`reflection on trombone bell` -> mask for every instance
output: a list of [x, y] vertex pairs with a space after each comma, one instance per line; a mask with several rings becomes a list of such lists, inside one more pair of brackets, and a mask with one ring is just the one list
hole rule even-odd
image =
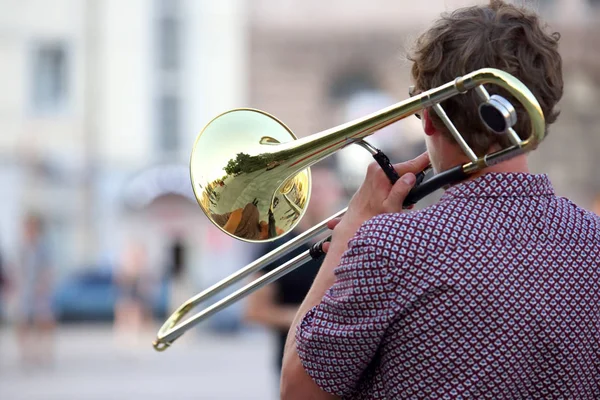
[[239, 208], [229, 213], [212, 215], [213, 221], [225, 231], [232, 235], [246, 238], [252, 240], [267, 240], [270, 236], [270, 230], [275, 229], [275, 236], [281, 235], [285, 232], [275, 226], [272, 216], [272, 211], [269, 215], [269, 223], [263, 220], [259, 222], [259, 211], [257, 207], [257, 201], [250, 202], [243, 208]]
[[[244, 148], [247, 150], [237, 152], [234, 158], [225, 159], [223, 153], [199, 150], [192, 155], [192, 165], [195, 158], [202, 166], [209, 158], [213, 164], [223, 166], [203, 173], [204, 169], [192, 167], [192, 174], [198, 173], [198, 183], [193, 187], [202, 208], [211, 221], [224, 232], [236, 238], [251, 242], [272, 241], [288, 232], [296, 226], [308, 204], [310, 193], [310, 174], [307, 170], [283, 179], [271, 179], [273, 173], [283, 174], [281, 161], [275, 160], [273, 155], [260, 153], [260, 148], [272, 148], [280, 141], [270, 136], [268, 141], [262, 134], [262, 129], [258, 128], [258, 132], [240, 131], [240, 135], [246, 140], [236, 140], [236, 149]], [[204, 131], [202, 135], [209, 144], [214, 136], [221, 135], [219, 123], [214, 130]], [[281, 140], [289, 140], [291, 133], [285, 130], [278, 135]], [[277, 131], [271, 135], [277, 136]], [[253, 146], [256, 150], [252, 153]]]
[[[404, 207], [408, 208], [429, 194], [445, 186], [462, 181], [474, 172], [534, 149], [545, 138], [545, 120], [539, 104], [529, 89], [513, 76], [497, 69], [486, 68], [478, 70], [352, 122], [297, 140], [290, 130], [276, 118], [264, 112], [252, 109], [238, 109], [229, 111], [213, 119], [202, 131], [195, 142], [190, 163], [192, 185], [199, 204], [209, 219], [224, 232], [241, 240], [251, 242], [272, 241], [291, 231], [297, 224], [306, 209], [310, 192], [310, 176], [308, 167], [350, 144], [359, 144], [371, 153], [393, 184], [398, 177], [386, 155], [366, 143], [364, 138], [391, 124], [430, 107], [439, 117], [468, 158], [468, 162], [438, 174], [414, 186], [404, 202]], [[328, 222], [343, 215], [346, 210], [342, 210], [326, 220], [187, 301], [162, 326], [154, 343], [155, 350], [164, 350], [186, 331], [204, 319], [300, 266], [309, 260], [323, 255], [321, 242], [288, 262], [182, 322], [183, 317], [198, 304], [308, 242], [316, 236], [326, 231]], [[478, 156], [470, 148], [440, 105], [444, 100], [473, 91], [480, 101], [479, 116], [489, 131], [508, 136], [511, 146], [492, 153]], [[497, 85], [523, 106], [531, 121], [531, 131], [527, 139], [521, 139], [513, 129], [516, 119], [516, 111], [509, 101], [498, 95], [489, 96], [484, 84]], [[273, 200], [287, 187], [288, 192], [294, 193], [292, 208], [286, 200], [273, 209]], [[238, 229], [243, 220], [244, 209], [253, 205], [246, 215], [252, 218], [253, 229]], [[261, 222], [266, 222], [269, 227], [267, 237], [262, 232]], [[265, 135], [280, 143], [263, 144]]]

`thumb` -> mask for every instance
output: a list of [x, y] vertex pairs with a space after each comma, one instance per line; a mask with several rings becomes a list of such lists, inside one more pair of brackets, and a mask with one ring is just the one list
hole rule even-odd
[[403, 210], [402, 206], [405, 199], [410, 191], [413, 187], [416, 181], [416, 176], [412, 173], [406, 173], [395, 183], [383, 204], [385, 212], [389, 213], [400, 212]]
[[332, 230], [338, 225], [341, 220], [341, 217], [340, 217], [329, 221], [327, 224], [328, 229]]

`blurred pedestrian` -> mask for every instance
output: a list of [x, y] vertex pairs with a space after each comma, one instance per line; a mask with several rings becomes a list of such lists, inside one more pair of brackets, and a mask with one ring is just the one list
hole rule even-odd
[[151, 289], [148, 274], [147, 256], [145, 247], [141, 243], [131, 242], [126, 246], [115, 276], [115, 283], [118, 289], [118, 297], [115, 306], [114, 328], [118, 339], [123, 340], [122, 344], [127, 346], [136, 344], [140, 335], [146, 328], [150, 328], [152, 317], [151, 305], [149, 300]]
[[16, 285], [17, 305], [16, 326], [21, 355], [25, 364], [47, 364], [53, 362], [53, 335], [55, 328], [55, 322], [52, 307], [53, 271], [50, 252], [50, 248], [46, 239], [43, 220], [39, 215], [29, 214], [24, 220], [23, 239], [17, 263]]
[[[245, 321], [257, 323], [274, 331], [276, 335], [275, 367], [278, 375], [280, 371], [286, 337], [297, 310], [311, 286], [321, 264], [321, 260], [317, 261], [310, 261], [292, 272], [250, 295], [246, 304]], [[343, 195], [342, 188], [333, 171], [326, 167], [312, 168], [312, 194], [307, 212], [296, 229], [290, 234], [264, 247], [264, 254], [270, 252], [304, 231], [320, 222], [337, 211]], [[275, 269], [302, 252], [309, 249], [310, 245], [306, 245], [268, 266], [254, 276], [254, 279]]]
[[170, 284], [168, 308], [170, 310], [174, 310], [180, 306], [189, 296], [189, 275], [186, 268], [185, 249], [183, 238], [179, 236], [174, 236], [170, 251], [170, 258], [167, 278]]

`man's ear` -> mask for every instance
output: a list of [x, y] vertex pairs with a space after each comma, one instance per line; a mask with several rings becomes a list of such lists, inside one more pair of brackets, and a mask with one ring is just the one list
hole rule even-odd
[[437, 133], [437, 131], [433, 124], [433, 123], [429, 115], [429, 110], [425, 109], [422, 113], [424, 131], [428, 136], [432, 136]]

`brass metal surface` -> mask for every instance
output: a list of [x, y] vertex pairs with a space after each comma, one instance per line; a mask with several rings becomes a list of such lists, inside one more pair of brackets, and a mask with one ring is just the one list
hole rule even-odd
[[213, 119], [200, 133], [193, 147], [190, 163], [190, 172], [194, 193], [201, 208], [209, 219], [225, 233], [243, 241], [253, 242], [272, 241], [294, 228], [305, 212], [310, 195], [310, 173], [308, 169], [292, 171], [285, 164], [285, 158], [294, 156], [278, 152], [279, 144], [296, 140], [295, 136], [283, 123], [267, 113], [252, 109], [236, 109], [224, 113]]

